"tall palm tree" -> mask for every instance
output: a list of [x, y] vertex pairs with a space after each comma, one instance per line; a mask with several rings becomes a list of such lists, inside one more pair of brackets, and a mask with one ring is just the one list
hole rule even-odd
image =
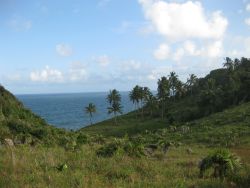
[[121, 100], [121, 96], [117, 90], [115, 89], [112, 90], [111, 89], [107, 97], [107, 100], [110, 105], [115, 102], [120, 102]]
[[198, 80], [196, 76], [197, 75], [191, 74], [189, 78], [188, 78], [186, 83], [188, 87], [189, 91], [190, 89], [191, 95], [192, 97], [193, 94], [193, 88], [195, 84], [196, 84]]
[[140, 91], [140, 95], [141, 105], [141, 114], [143, 119], [144, 113], [144, 104], [146, 103], [147, 99], [151, 93], [149, 88], [147, 87], [142, 87]]
[[166, 102], [170, 95], [170, 84], [168, 79], [164, 76], [165, 77], [160, 77], [162, 78], [158, 80], [158, 87], [157, 89], [158, 93], [157, 93], [159, 101], [160, 101], [161, 107], [161, 115], [162, 119], [164, 118], [165, 108]]
[[147, 96], [146, 101], [146, 107], [149, 109], [150, 113], [151, 118], [153, 115], [153, 111], [157, 109], [158, 107], [158, 102], [156, 97], [151, 93]]
[[176, 85], [176, 96], [179, 98], [181, 98], [185, 95], [186, 91], [186, 90], [183, 83], [179, 80], [178, 81]]
[[178, 81], [178, 75], [174, 72], [170, 72], [169, 78], [169, 82], [171, 91], [171, 97], [172, 95], [175, 101], [176, 90], [176, 88]]
[[90, 122], [92, 126], [92, 119], [93, 113], [96, 113], [96, 107], [93, 103], [89, 103], [89, 105], [85, 107], [85, 113], [88, 114], [89, 114]]
[[113, 104], [109, 107], [108, 108], [108, 113], [111, 114], [113, 113], [114, 115], [115, 124], [117, 124], [117, 116], [118, 112], [120, 114], [122, 114], [122, 107], [120, 103], [116, 102], [115, 103], [111, 103]]
[[[130, 100], [134, 103], [132, 104], [135, 104], [135, 108], [137, 111], [139, 107], [140, 93], [139, 95], [140, 91], [140, 86], [136, 85], [132, 90], [131, 92], [130, 90], [129, 96]], [[136, 116], [137, 118], [137, 114], [136, 112]]]
[[225, 58], [225, 63], [223, 63], [223, 66], [227, 68], [230, 72], [234, 70], [234, 63], [232, 59], [228, 57]]
[[110, 91], [110, 92], [107, 97], [107, 100], [110, 106], [107, 109], [109, 114], [113, 113], [114, 115], [115, 124], [117, 124], [117, 115], [118, 113], [122, 114], [122, 107], [120, 103], [121, 103], [121, 96], [118, 91], [114, 89], [115, 90]]

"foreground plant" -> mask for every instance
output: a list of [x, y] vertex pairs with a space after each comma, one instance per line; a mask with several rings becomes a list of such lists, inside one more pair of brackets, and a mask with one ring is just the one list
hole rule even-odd
[[213, 175], [215, 178], [219, 178], [223, 179], [229, 175], [230, 173], [234, 173], [241, 167], [241, 163], [239, 157], [231, 153], [227, 150], [223, 150], [225, 149], [221, 150], [218, 150], [216, 151], [212, 154], [206, 157], [201, 161], [200, 166], [200, 176], [203, 177], [206, 171], [212, 168], [213, 170]]

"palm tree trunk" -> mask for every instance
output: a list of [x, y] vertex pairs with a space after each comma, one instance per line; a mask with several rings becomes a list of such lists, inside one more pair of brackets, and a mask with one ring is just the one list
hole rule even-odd
[[161, 117], [163, 121], [164, 111], [164, 104], [162, 102], [162, 112]]
[[117, 125], [117, 116], [115, 111], [114, 114], [115, 118], [114, 116], [115, 121], [115, 125]]
[[141, 108], [142, 118], [143, 120], [144, 114], [143, 105], [143, 101], [141, 99]]

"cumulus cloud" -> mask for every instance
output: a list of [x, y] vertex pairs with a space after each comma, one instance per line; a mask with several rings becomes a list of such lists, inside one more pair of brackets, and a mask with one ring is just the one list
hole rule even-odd
[[103, 56], [95, 57], [92, 59], [97, 62], [99, 64], [104, 67], [109, 65], [111, 61], [110, 62], [110, 58], [106, 55], [101, 55]]
[[174, 40], [180, 40], [189, 38], [216, 39], [221, 38], [224, 34], [226, 30], [228, 23], [227, 18], [223, 17], [221, 11], [215, 11], [210, 15], [206, 15], [204, 10], [200, 2], [195, 2], [189, 1], [185, 3], [179, 3], [171, 2], [169, 3], [165, 1], [161, 0], [156, 1], [150, 0], [139, 0], [139, 2], [142, 6], [144, 11], [145, 18], [154, 26], [156, 32], [164, 36], [169, 39]]
[[170, 47], [166, 44], [161, 44], [158, 49], [156, 49], [154, 53], [154, 57], [159, 60], [164, 60], [168, 58], [170, 54]]
[[[223, 40], [228, 24], [228, 20], [223, 16], [221, 11], [217, 11], [207, 14], [202, 5], [201, 2], [195, 1], [197, 2], [189, 1], [185, 2], [181, 1], [172, 1], [168, 2], [161, 0], [153, 1], [155, 0], [138, 0], [142, 6], [145, 18], [149, 21], [154, 32], [162, 36], [165, 42], [160, 45], [154, 52], [154, 57], [158, 60], [165, 60], [170, 58], [175, 61], [180, 61], [185, 56], [197, 56], [213, 58], [222, 55], [223, 49]], [[197, 41], [199, 45], [196, 44]]]
[[73, 51], [71, 47], [69, 45], [61, 43], [62, 44], [57, 44], [56, 47], [56, 51], [60, 56], [64, 56], [64, 57], [72, 55]]
[[63, 81], [64, 80], [62, 72], [58, 70], [50, 68], [49, 66], [46, 66], [43, 70], [39, 71], [34, 71], [30, 73], [30, 77], [31, 81], [36, 82], [45, 82], [58, 83]]

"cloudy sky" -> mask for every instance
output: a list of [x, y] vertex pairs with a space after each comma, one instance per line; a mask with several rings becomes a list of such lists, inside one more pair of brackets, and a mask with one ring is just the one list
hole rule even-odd
[[130, 89], [137, 84], [148, 86], [152, 89], [156, 89], [156, 83], [158, 78], [174, 70], [179, 76], [181, 80], [185, 81], [187, 76], [192, 73], [200, 77], [205, 75], [211, 70], [222, 66], [225, 57], [250, 57], [250, 0], [198, 0], [194, 1], [176, 0], [95, 0], [89, 1], [77, 0], [0, 0], [0, 83], [15, 94], [26, 93], [59, 93], [105, 91], [115, 88], [125, 91]]

